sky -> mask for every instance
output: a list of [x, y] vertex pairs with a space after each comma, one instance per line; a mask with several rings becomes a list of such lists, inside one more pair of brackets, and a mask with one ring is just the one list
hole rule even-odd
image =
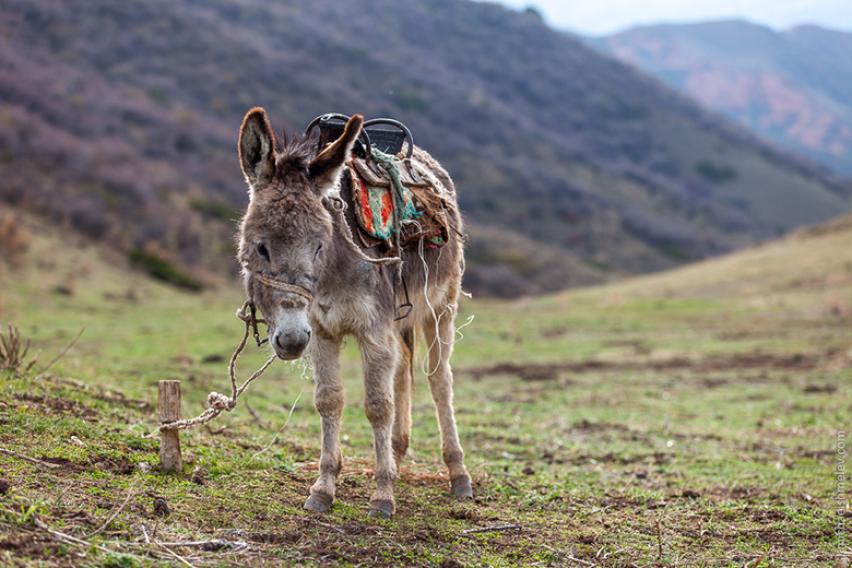
[[588, 35], [604, 35], [642, 24], [691, 22], [713, 19], [741, 18], [782, 30], [803, 23], [816, 24], [831, 28], [852, 31], [852, 0], [502, 0], [504, 4], [517, 8], [532, 6], [538, 9], [552, 26]]

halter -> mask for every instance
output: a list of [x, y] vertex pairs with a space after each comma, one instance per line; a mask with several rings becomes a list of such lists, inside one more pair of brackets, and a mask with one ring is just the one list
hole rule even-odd
[[268, 287], [291, 293], [299, 296], [306, 300], [309, 303], [313, 301], [314, 296], [312, 292], [306, 288], [302, 286], [273, 279], [266, 277], [259, 273], [255, 273], [254, 276], [263, 284]]
[[[313, 301], [314, 295], [310, 290], [303, 286], [289, 283], [267, 277], [258, 272], [252, 274], [260, 283], [268, 287], [294, 294], [304, 299], [309, 303]], [[253, 298], [249, 297], [241, 309], [237, 311], [237, 316], [247, 324], [252, 330], [253, 336], [258, 347], [266, 343], [268, 338], [261, 339], [257, 324], [268, 324], [265, 320], [256, 316], [256, 307]]]

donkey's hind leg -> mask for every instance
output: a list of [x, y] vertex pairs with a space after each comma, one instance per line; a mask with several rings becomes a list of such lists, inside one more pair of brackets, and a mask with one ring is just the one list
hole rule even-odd
[[427, 376], [435, 405], [442, 439], [442, 454], [449, 471], [452, 494], [458, 498], [473, 498], [471, 478], [464, 464], [464, 453], [458, 435], [453, 405], [453, 378], [450, 362], [455, 332], [454, 317], [456, 303], [449, 301], [436, 307], [439, 317], [437, 323], [430, 313], [422, 324], [426, 348], [428, 349], [428, 365]]
[[305, 509], [323, 513], [329, 510], [334, 500], [336, 479], [341, 469], [342, 463], [339, 440], [342, 410], [344, 406], [344, 393], [340, 375], [339, 361], [340, 339], [324, 337], [322, 333], [317, 333], [314, 341], [311, 346], [311, 355], [314, 368], [315, 391], [314, 404], [321, 417], [322, 441], [319, 477], [310, 490], [310, 495], [304, 505]]
[[400, 331], [400, 358], [394, 380], [394, 418], [392, 440], [392, 446], [397, 467], [408, 450], [411, 430], [411, 412], [413, 381], [413, 366], [414, 332], [413, 328], [407, 328]]

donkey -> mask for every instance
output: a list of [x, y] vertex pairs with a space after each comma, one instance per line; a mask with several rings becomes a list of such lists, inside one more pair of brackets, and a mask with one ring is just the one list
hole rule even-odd
[[400, 460], [406, 455], [410, 440], [415, 334], [421, 332], [428, 350], [428, 378], [442, 438], [442, 455], [449, 472], [451, 494], [460, 499], [473, 497], [471, 479], [465, 465], [453, 410], [453, 379], [450, 362], [455, 332], [454, 322], [464, 265], [461, 231], [462, 225], [453, 183], [445, 170], [425, 150], [414, 148], [413, 164], [447, 195], [450, 238], [440, 249], [420, 247], [401, 251], [402, 271], [412, 295], [413, 308], [405, 319], [395, 320], [395, 308], [400, 302], [394, 284], [396, 268], [375, 261], [351, 239], [353, 232], [358, 230], [353, 212], [341, 204], [351, 202], [351, 181], [344, 171], [364, 122], [359, 114], [348, 120], [340, 137], [319, 151], [315, 140], [298, 138], [278, 144], [264, 108], [254, 108], [246, 114], [239, 133], [238, 152], [242, 171], [249, 186], [250, 202], [240, 225], [238, 254], [248, 298], [259, 308], [268, 326], [268, 339], [279, 359], [294, 360], [308, 352], [314, 371], [314, 405], [321, 418], [322, 442], [319, 474], [303, 507], [321, 513], [331, 508], [342, 463], [339, 439], [344, 397], [338, 358], [344, 336], [355, 336], [361, 352], [365, 389], [365, 412], [374, 432], [376, 490], [370, 499], [370, 516], [391, 517], [395, 509], [393, 486]]

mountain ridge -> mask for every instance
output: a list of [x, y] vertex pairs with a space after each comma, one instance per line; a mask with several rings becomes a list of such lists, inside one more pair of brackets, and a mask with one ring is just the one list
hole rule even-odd
[[822, 162], [848, 177], [852, 173], [852, 66], [847, 55], [852, 49], [852, 33], [809, 24], [779, 30], [742, 20], [718, 20], [707, 22], [636, 27], [592, 42], [601, 49], [646, 72], [653, 74], [667, 84], [696, 99], [708, 108], [722, 112], [763, 137], [786, 148]]
[[440, 160], [455, 178], [461, 204], [474, 236], [468, 250], [469, 286], [479, 293], [528, 294], [661, 269], [716, 254], [849, 210], [852, 186], [808, 162], [781, 152], [617, 61], [602, 56], [566, 34], [547, 28], [539, 18], [493, 5], [454, 0], [338, 3], [329, 0], [268, 3], [257, 0], [81, 2], [16, 1], [0, 9], [0, 143], [1, 199], [110, 242], [123, 250], [156, 249], [190, 270], [232, 270], [232, 226], [247, 198], [234, 151], [241, 114], [254, 105], [266, 106], [276, 128], [299, 129], [317, 114], [333, 111], [400, 118], [413, 129], [416, 140]]

